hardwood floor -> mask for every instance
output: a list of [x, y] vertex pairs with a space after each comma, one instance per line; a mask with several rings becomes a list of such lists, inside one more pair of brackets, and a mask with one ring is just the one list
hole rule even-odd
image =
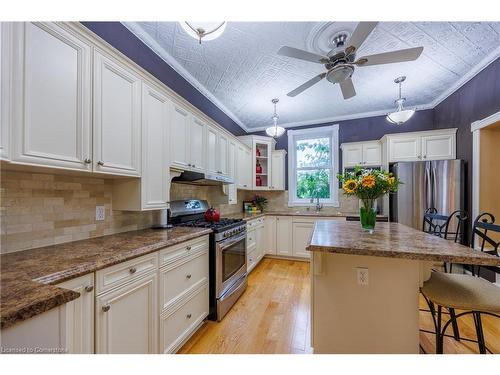
[[[220, 323], [208, 321], [181, 349], [178, 353], [189, 354], [211, 353], [228, 354], [245, 354], [254, 353], [271, 354], [275, 353], [284, 354], [296, 354], [313, 353], [310, 344], [310, 283], [308, 262], [293, 261], [264, 258], [249, 276], [248, 288], [232, 309]], [[483, 327], [488, 348], [494, 353], [500, 353], [500, 320], [484, 316]], [[445, 353], [478, 353], [477, 344], [465, 341], [458, 342], [451, 338], [445, 338]], [[472, 318], [466, 317], [459, 324], [462, 337], [475, 338], [475, 332]], [[434, 334], [420, 333], [421, 346], [428, 353], [434, 353], [435, 347]], [[420, 312], [421, 328], [433, 330], [432, 319], [429, 312]], [[421, 297], [421, 308], [427, 308], [425, 301]]]

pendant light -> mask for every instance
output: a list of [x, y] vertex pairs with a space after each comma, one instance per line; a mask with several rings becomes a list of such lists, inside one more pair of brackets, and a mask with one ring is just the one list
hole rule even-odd
[[217, 38], [222, 34], [225, 29], [227, 23], [225, 21], [221, 22], [189, 22], [185, 21], [180, 23], [185, 32], [192, 37], [198, 40], [200, 45], [202, 40], [202, 39], [206, 41], [213, 40]]
[[407, 98], [402, 98], [401, 93], [401, 84], [405, 81], [406, 77], [402, 76], [395, 79], [394, 82], [399, 85], [399, 98], [395, 101], [396, 107], [397, 105], [396, 111], [387, 114], [386, 119], [390, 122], [396, 125], [401, 125], [410, 119], [414, 115], [415, 111], [414, 109], [406, 109], [408, 110], [403, 109], [403, 105]]
[[277, 138], [284, 134], [285, 130], [282, 126], [278, 126], [278, 121], [279, 117], [277, 114], [276, 109], [276, 105], [279, 101], [279, 98], [275, 98], [271, 100], [274, 105], [274, 113], [272, 117], [273, 123], [274, 124], [266, 129], [266, 134], [274, 138]]

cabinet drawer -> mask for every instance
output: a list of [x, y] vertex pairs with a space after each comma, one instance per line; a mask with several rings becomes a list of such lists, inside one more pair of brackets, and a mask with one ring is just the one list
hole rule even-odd
[[247, 221], [247, 230], [251, 230], [251, 229], [256, 227], [260, 225], [263, 225], [264, 221], [264, 218], [262, 217], [260, 218], [254, 219]]
[[208, 285], [206, 284], [193, 294], [184, 300], [182, 304], [179, 304], [174, 308], [161, 315], [160, 320], [160, 339], [161, 351], [164, 353], [171, 353], [176, 351], [180, 346], [194, 331], [205, 318], [208, 314], [209, 305], [208, 294]]
[[247, 249], [252, 248], [250, 247], [255, 247], [257, 242], [256, 241], [256, 232], [255, 230], [251, 230], [247, 232]]
[[160, 269], [160, 309], [165, 310], [179, 299], [188, 294], [193, 290], [198, 288], [202, 285], [208, 283], [209, 264], [208, 261], [208, 247], [200, 252], [196, 253], [195, 257], [188, 257], [178, 262], [165, 266]]
[[138, 278], [148, 273], [156, 270], [158, 262], [157, 257], [157, 253], [150, 254], [103, 269], [96, 272], [96, 293], [99, 294]]
[[247, 272], [254, 268], [258, 260], [258, 255], [256, 249], [256, 247], [252, 247], [247, 253]]
[[196, 253], [205, 251], [209, 249], [209, 239], [208, 235], [204, 235], [206, 236], [189, 241], [178, 244], [164, 249], [160, 251], [160, 267], [165, 265], [174, 263], [182, 259], [182, 258], [196, 254]]

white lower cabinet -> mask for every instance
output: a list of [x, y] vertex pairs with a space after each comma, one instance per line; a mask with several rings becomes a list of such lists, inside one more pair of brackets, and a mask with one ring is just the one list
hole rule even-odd
[[263, 234], [264, 238], [263, 243], [264, 253], [271, 255], [276, 255], [277, 251], [276, 250], [276, 217], [272, 216], [264, 216], [264, 232]]
[[253, 269], [260, 261], [263, 257], [265, 253], [265, 244], [264, 221], [264, 217], [263, 217], [247, 221], [247, 272], [251, 272]]
[[310, 242], [311, 237], [314, 227], [314, 221], [293, 221], [292, 228], [293, 235], [292, 242], [293, 243], [292, 254], [293, 256], [298, 257], [310, 258], [310, 253], [306, 249]]
[[276, 216], [276, 255], [287, 256], [292, 256], [292, 217], [282, 216]]
[[94, 301], [95, 297], [94, 280], [94, 272], [87, 275], [58, 284], [57, 286], [63, 288], [72, 290], [76, 292], [80, 293], [80, 297], [65, 304], [65, 340], [67, 353], [74, 354], [90, 354], [94, 353]]
[[181, 346], [201, 324], [207, 316], [209, 311], [209, 301], [208, 284], [204, 284], [202, 287], [196, 290], [185, 298], [181, 300], [168, 310], [161, 314], [160, 319], [160, 351], [163, 353], [175, 353]]
[[157, 272], [153, 272], [145, 276], [101, 295], [96, 298], [95, 320], [96, 328], [96, 353], [107, 353], [120, 354], [125, 353], [150, 354], [157, 353], [158, 333], [157, 325], [158, 319], [157, 301], [158, 297], [157, 287], [158, 281]]

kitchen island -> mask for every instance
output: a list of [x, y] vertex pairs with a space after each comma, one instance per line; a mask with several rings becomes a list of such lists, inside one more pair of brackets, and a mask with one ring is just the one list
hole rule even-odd
[[363, 231], [359, 222], [348, 222], [340, 220], [317, 221], [307, 250], [313, 252], [311, 271], [311, 300], [312, 344], [315, 353], [419, 353], [419, 289], [430, 276], [432, 265], [437, 262], [446, 262], [483, 265], [500, 265], [500, 258], [479, 252], [462, 245], [427, 234], [397, 223], [377, 223], [374, 234]]

